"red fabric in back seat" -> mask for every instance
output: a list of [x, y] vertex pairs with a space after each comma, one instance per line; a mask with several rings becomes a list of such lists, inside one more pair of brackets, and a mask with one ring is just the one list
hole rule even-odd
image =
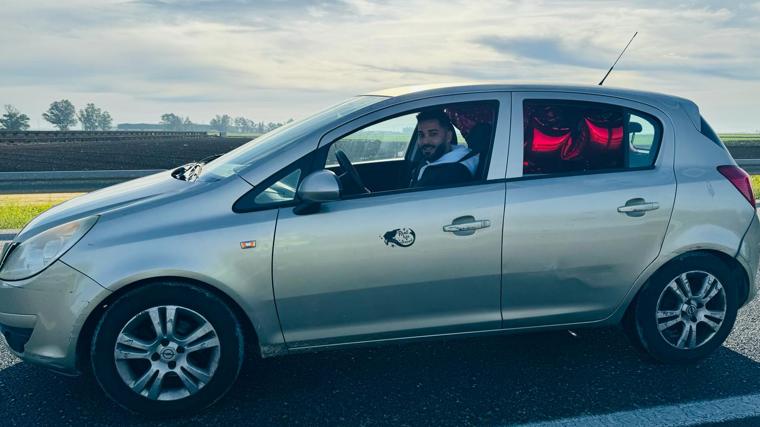
[[615, 150], [619, 148], [622, 143], [623, 135], [623, 128], [621, 127], [608, 128], [594, 124], [590, 119], [586, 118], [584, 119], [589, 132], [589, 140], [593, 143], [610, 150]]
[[532, 151], [537, 152], [550, 152], [559, 150], [559, 149], [572, 143], [572, 138], [570, 132], [559, 136], [554, 136], [546, 135], [537, 128], [533, 128]]

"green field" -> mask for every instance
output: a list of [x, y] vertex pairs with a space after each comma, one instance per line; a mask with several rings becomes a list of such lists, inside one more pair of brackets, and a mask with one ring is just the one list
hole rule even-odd
[[727, 145], [760, 145], [760, 134], [720, 134], [719, 136], [723, 142]]

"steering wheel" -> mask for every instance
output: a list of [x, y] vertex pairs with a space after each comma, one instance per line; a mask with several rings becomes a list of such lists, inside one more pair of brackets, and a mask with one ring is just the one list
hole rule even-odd
[[344, 173], [339, 176], [339, 179], [346, 175], [350, 178], [353, 183], [364, 193], [369, 195], [370, 191], [364, 184], [359, 174], [346, 155], [342, 150], [337, 150], [335, 153], [336, 158], [340, 166]]

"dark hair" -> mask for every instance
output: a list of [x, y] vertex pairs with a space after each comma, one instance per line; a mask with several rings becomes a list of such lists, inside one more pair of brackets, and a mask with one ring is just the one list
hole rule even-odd
[[417, 114], [416, 118], [418, 123], [423, 121], [434, 120], [438, 121], [438, 122], [441, 127], [450, 131], [452, 135], [451, 145], [457, 145], [457, 137], [454, 126], [450, 118], [443, 110], [439, 109], [430, 109], [428, 110], [424, 110]]

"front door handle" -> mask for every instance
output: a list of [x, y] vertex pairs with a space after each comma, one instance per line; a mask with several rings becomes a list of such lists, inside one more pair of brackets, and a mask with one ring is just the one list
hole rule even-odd
[[460, 217], [454, 220], [451, 224], [443, 226], [443, 231], [447, 232], [451, 232], [457, 235], [469, 235], [474, 234], [475, 230], [490, 227], [490, 220], [477, 220], [472, 216], [463, 216], [465, 217]]
[[646, 212], [658, 209], [660, 205], [656, 202], [647, 202], [642, 198], [635, 198], [627, 201], [625, 205], [617, 208], [617, 212], [624, 213], [630, 216], [643, 216]]

